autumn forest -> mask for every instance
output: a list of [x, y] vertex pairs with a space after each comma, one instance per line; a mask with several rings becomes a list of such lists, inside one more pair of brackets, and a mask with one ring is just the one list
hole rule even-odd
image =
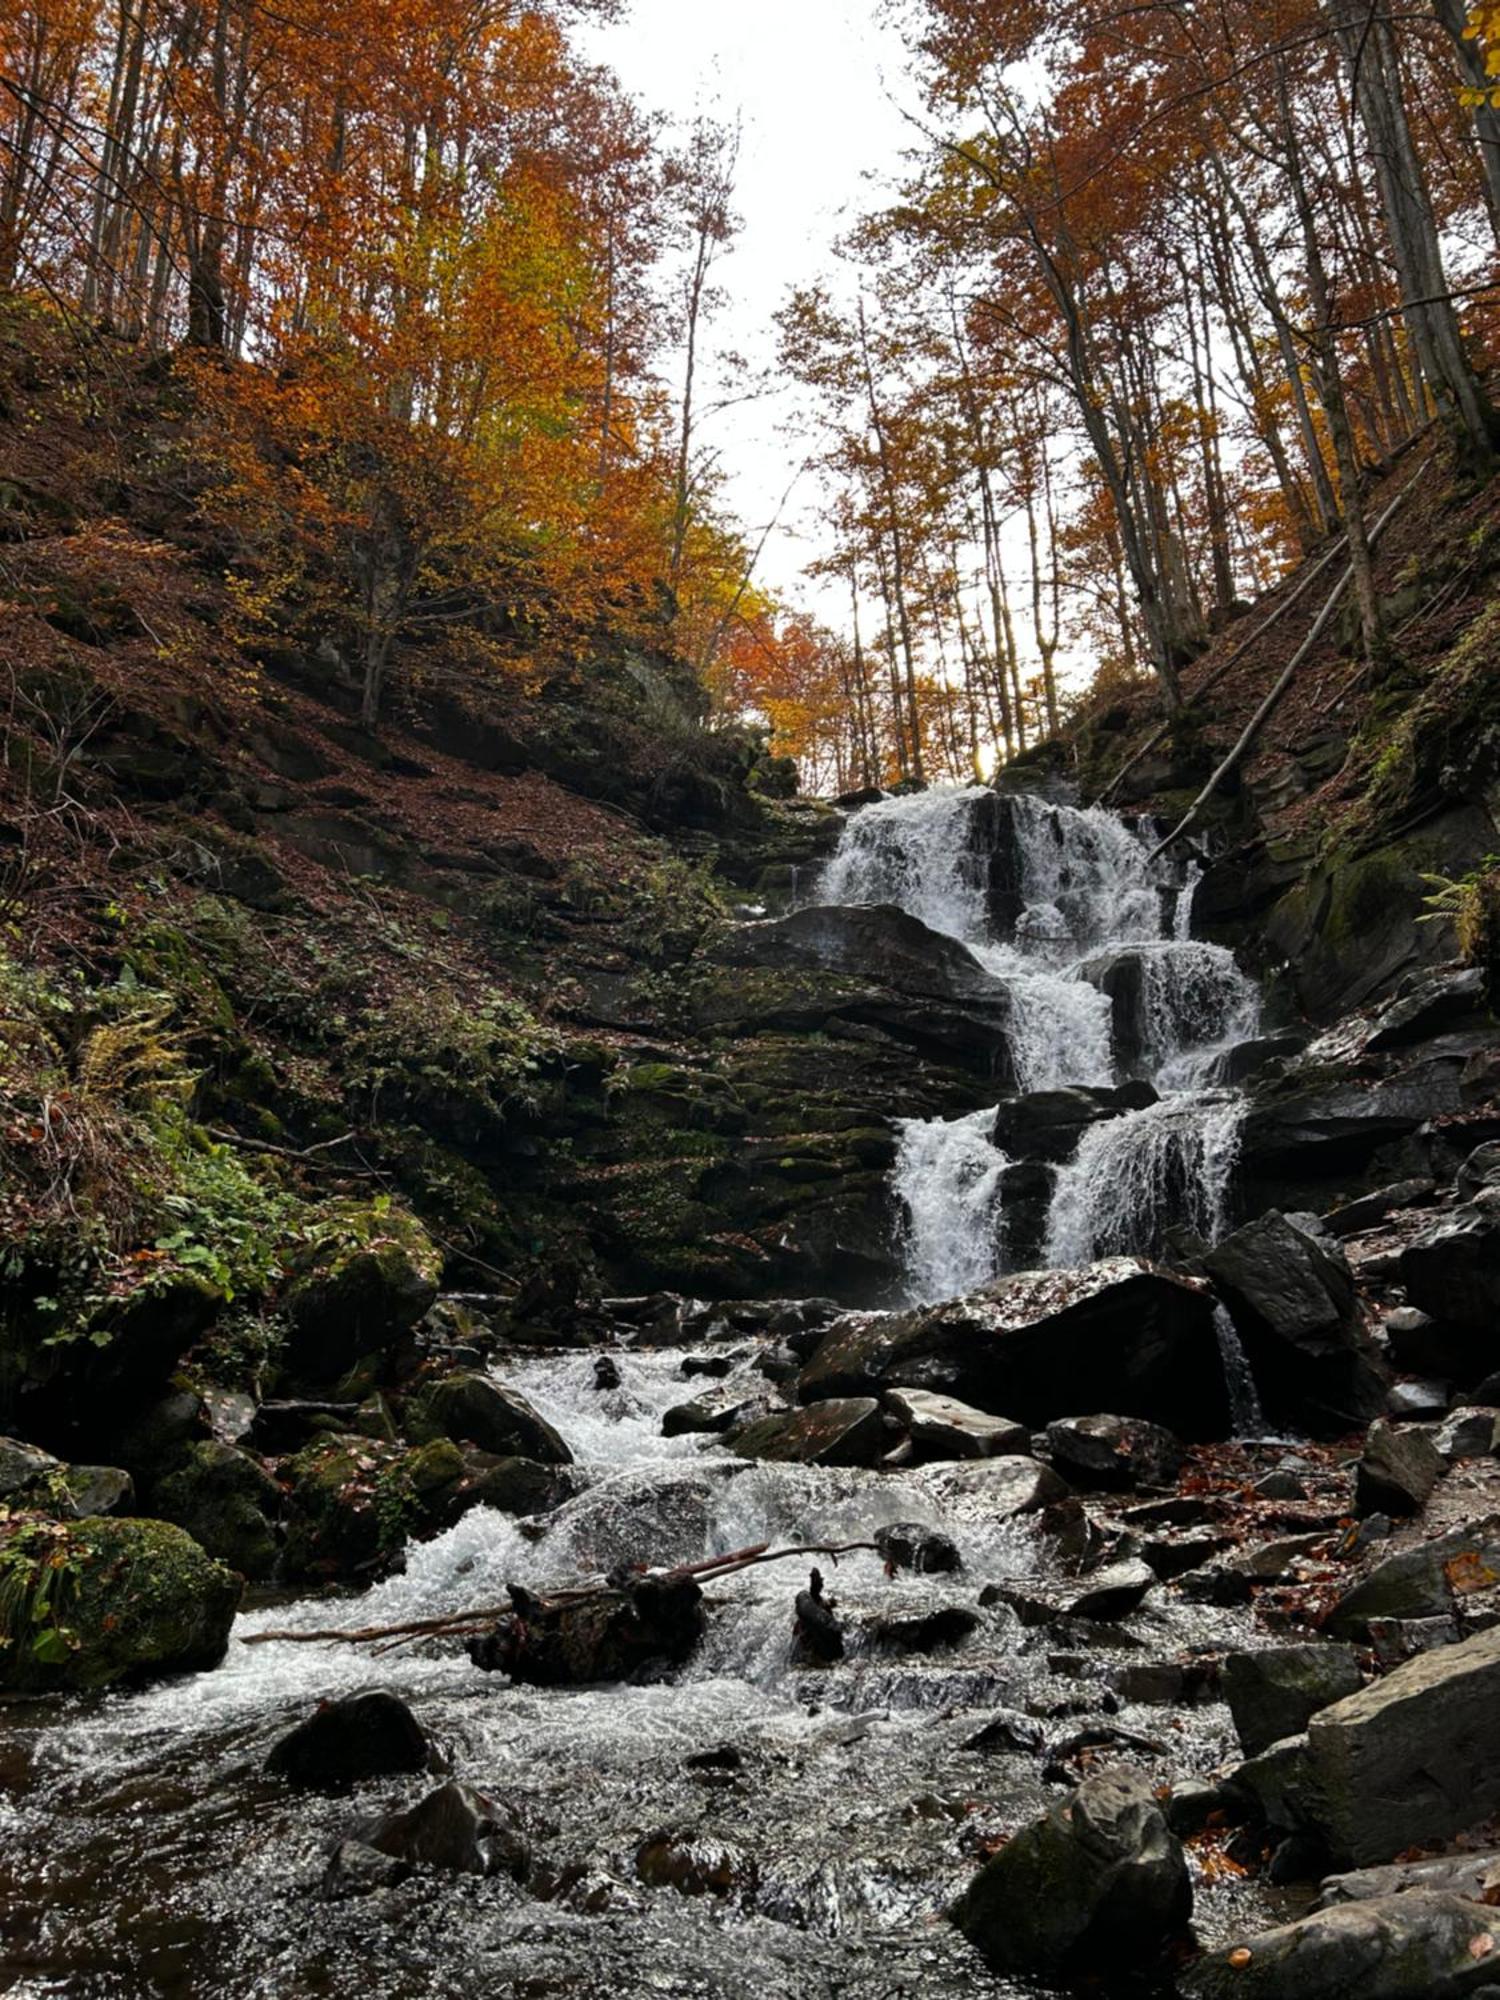
[[[570, 44], [578, 18], [610, 0], [518, 7], [505, 0], [110, 0], [18, 0], [0, 23], [0, 283], [32, 293], [69, 318], [186, 358], [219, 413], [224, 463], [207, 504], [236, 522], [235, 583], [248, 620], [323, 593], [359, 633], [367, 718], [379, 713], [407, 641], [458, 671], [491, 672], [540, 647], [576, 651], [604, 624], [690, 661], [721, 715], [760, 715], [821, 786], [973, 773], [1051, 733], [1081, 684], [1155, 677], [1171, 705], [1182, 666], [1247, 598], [1334, 532], [1347, 535], [1365, 648], [1382, 646], [1360, 482], [1435, 421], [1482, 467], [1496, 434], [1483, 380], [1500, 222], [1500, 120], [1488, 80], [1495, 10], [1450, 0], [1395, 15], [1357, 0], [1147, 6], [939, 0], [898, 9], [911, 49], [905, 185], [851, 228], [827, 284], [789, 298], [779, 318], [784, 366], [809, 392], [797, 448], [818, 470], [830, 530], [818, 567], [848, 595], [835, 630], [762, 588], [754, 527], [727, 517], [701, 437], [696, 375], [735, 240], [735, 131], [725, 123], [667, 132]], [[434, 642], [461, 618], [468, 664]]]

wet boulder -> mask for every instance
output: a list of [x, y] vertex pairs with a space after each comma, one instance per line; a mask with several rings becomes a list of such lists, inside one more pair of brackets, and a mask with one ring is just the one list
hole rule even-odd
[[426, 1539], [450, 1526], [474, 1505], [487, 1504], [509, 1512], [537, 1512], [556, 1504], [569, 1492], [568, 1468], [466, 1451], [444, 1437], [404, 1451], [399, 1444], [352, 1435], [337, 1435], [314, 1442], [281, 1466], [289, 1491], [283, 1567], [287, 1576], [330, 1579], [366, 1576], [389, 1564], [409, 1539]]
[[637, 1577], [547, 1599], [512, 1585], [513, 1611], [467, 1642], [469, 1659], [484, 1672], [505, 1672], [515, 1681], [537, 1686], [581, 1686], [622, 1680], [684, 1664], [701, 1640], [705, 1622], [701, 1590], [692, 1578], [669, 1573]]
[[942, 998], [994, 998], [996, 982], [965, 944], [932, 928], [893, 904], [866, 905], [811, 905], [778, 919], [738, 926], [715, 946], [715, 957], [723, 964], [771, 970], [797, 966], [815, 967]]
[[1407, 1245], [1401, 1256], [1400, 1276], [1411, 1304], [1454, 1328], [1489, 1339], [1500, 1315], [1500, 1189], [1492, 1186], [1421, 1233]]
[[868, 1628], [869, 1643], [881, 1651], [903, 1654], [924, 1654], [946, 1650], [961, 1644], [977, 1630], [981, 1622], [978, 1612], [966, 1606], [946, 1605], [928, 1611], [877, 1618]]
[[941, 1501], [957, 1507], [971, 1506], [988, 1522], [1039, 1512], [1068, 1497], [1070, 1490], [1064, 1480], [1050, 1467], [1033, 1458], [1016, 1455], [943, 1466], [936, 1477], [928, 1474], [930, 1492]]
[[516, 1815], [506, 1806], [464, 1784], [451, 1781], [426, 1795], [408, 1810], [385, 1815], [362, 1824], [353, 1836], [361, 1845], [413, 1868], [424, 1867], [488, 1877], [503, 1874], [522, 1880], [530, 1863], [530, 1845]]
[[1337, 1436], [1377, 1415], [1384, 1407], [1386, 1388], [1380, 1370], [1363, 1341], [1353, 1278], [1341, 1249], [1331, 1240], [1274, 1210], [1238, 1230], [1203, 1256], [1203, 1265], [1231, 1312], [1268, 1419], [1324, 1436]]
[[882, 1558], [894, 1570], [922, 1574], [951, 1573], [963, 1567], [960, 1551], [950, 1538], [936, 1529], [918, 1523], [897, 1523], [879, 1529], [874, 1538]]
[[811, 1465], [876, 1466], [890, 1445], [880, 1404], [871, 1396], [856, 1396], [815, 1402], [787, 1414], [767, 1416], [747, 1426], [731, 1439], [731, 1449], [742, 1458]]
[[1054, 1805], [1045, 1818], [1023, 1829], [982, 1868], [953, 1912], [955, 1921], [994, 1969], [1002, 1973], [1064, 1974], [1117, 1972], [1123, 1964], [1141, 1970], [1184, 1930], [1192, 1910], [1192, 1887], [1181, 1843], [1169, 1828], [1147, 1778], [1132, 1770], [1114, 1769], [1086, 1779], [1070, 1797]]
[[242, 1588], [241, 1578], [210, 1558], [182, 1529], [156, 1520], [91, 1517], [71, 1522], [17, 1518], [0, 1523], [0, 1691], [75, 1691], [213, 1667], [223, 1656]]
[[331, 1211], [300, 1257], [285, 1291], [288, 1365], [294, 1373], [315, 1382], [334, 1381], [365, 1356], [384, 1349], [416, 1325], [436, 1300], [442, 1265], [441, 1254], [416, 1219], [390, 1205], [343, 1203]]
[[336, 1792], [376, 1777], [438, 1770], [440, 1755], [404, 1701], [389, 1691], [372, 1690], [324, 1703], [275, 1743], [267, 1758], [267, 1769], [296, 1789]]
[[735, 1845], [712, 1836], [665, 1831], [654, 1834], [641, 1843], [635, 1854], [636, 1879], [649, 1887], [672, 1889], [684, 1896], [743, 1900], [753, 1895], [759, 1874], [753, 1858]]
[[573, 1454], [557, 1430], [539, 1414], [525, 1397], [479, 1373], [461, 1372], [442, 1377], [421, 1393], [407, 1413], [407, 1429], [416, 1442], [445, 1437], [459, 1443], [469, 1442], [494, 1456], [524, 1458], [540, 1464], [565, 1465], [573, 1463]]
[[1397, 1428], [1381, 1419], [1371, 1426], [1355, 1474], [1355, 1512], [1364, 1517], [1380, 1512], [1397, 1518], [1420, 1512], [1447, 1466], [1433, 1438], [1420, 1428]]
[[180, 1462], [150, 1490], [155, 1512], [185, 1529], [211, 1555], [253, 1581], [264, 1581], [273, 1571], [279, 1550], [274, 1523], [282, 1509], [282, 1494], [274, 1479], [256, 1459], [235, 1447], [210, 1438], [190, 1444]]
[[798, 1396], [806, 1403], [825, 1397], [875, 1395], [891, 1387], [915, 1388], [949, 1396], [1038, 1426], [1076, 1410], [1079, 1384], [1086, 1381], [1101, 1405], [1124, 1415], [1148, 1417], [1191, 1437], [1223, 1436], [1228, 1428], [1227, 1398], [1209, 1296], [1202, 1287], [1135, 1258], [1119, 1257], [1074, 1270], [1028, 1272], [1001, 1279], [970, 1296], [894, 1315], [853, 1314], [834, 1324], [798, 1380]]
[[1042, 1577], [992, 1583], [981, 1593], [981, 1604], [1003, 1602], [1013, 1609], [1024, 1626], [1046, 1625], [1064, 1619], [1079, 1619], [1092, 1623], [1114, 1623], [1139, 1607], [1158, 1581], [1152, 1567], [1136, 1559], [1125, 1559], [1105, 1566], [1075, 1580], [1052, 1580]]
[[994, 1145], [1012, 1160], [1027, 1160], [1058, 1164], [1071, 1159], [1084, 1132], [1094, 1125], [1155, 1103], [1158, 1094], [1149, 1083], [1137, 1081], [1116, 1088], [1077, 1086], [1016, 1095], [1001, 1101], [992, 1135]]
[[1485, 1011], [1483, 975], [1476, 966], [1443, 973], [1418, 983], [1412, 990], [1385, 1005], [1377, 1015], [1363, 1044], [1366, 1052], [1379, 1052], [1423, 1041]]
[[1304, 1732], [1313, 1714], [1363, 1687], [1363, 1680], [1353, 1649], [1345, 1644], [1311, 1643], [1275, 1647], [1228, 1655], [1222, 1670], [1223, 1691], [1244, 1753], [1253, 1758], [1274, 1744]]
[[1414, 1893], [1334, 1907], [1208, 1953], [1180, 1975], [1177, 1990], [1187, 2000], [1459, 2000], [1459, 1996], [1491, 1991], [1496, 1977], [1496, 1939], [1491, 1927], [1492, 1911], [1450, 1895]]
[[1046, 1427], [1046, 1451], [1057, 1468], [1073, 1485], [1108, 1490], [1127, 1490], [1138, 1487], [1172, 1486], [1186, 1458], [1183, 1445], [1168, 1429], [1141, 1419], [1102, 1414], [1060, 1419]]
[[1413, 1845], [1446, 1842], [1500, 1810], [1500, 1629], [1492, 1629], [1458, 1644], [1418, 1655], [1385, 1677], [1314, 1715], [1308, 1725], [1308, 1761], [1318, 1826], [1335, 1858], [1360, 1866], [1385, 1862]]
[[1462, 1109], [1459, 1079], [1461, 1064], [1417, 1065], [1374, 1080], [1349, 1076], [1346, 1069], [1308, 1062], [1256, 1082], [1252, 1089], [1252, 1103], [1241, 1131], [1241, 1171], [1250, 1182], [1270, 1189], [1289, 1180], [1312, 1181], [1335, 1175], [1344, 1177], [1365, 1167], [1379, 1149], [1416, 1133], [1429, 1119]]
[[1026, 1426], [987, 1414], [953, 1398], [917, 1389], [888, 1390], [883, 1399], [885, 1410], [910, 1435], [914, 1462], [974, 1459], [1030, 1452], [1031, 1435]]

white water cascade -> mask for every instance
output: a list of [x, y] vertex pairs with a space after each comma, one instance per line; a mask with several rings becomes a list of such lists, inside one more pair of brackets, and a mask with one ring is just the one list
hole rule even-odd
[[[963, 942], [1011, 999], [1011, 1061], [1022, 1093], [1144, 1079], [1159, 1092], [1158, 1101], [1088, 1128], [1072, 1161], [1057, 1171], [1044, 1257], [1058, 1265], [1154, 1247], [1164, 1227], [1177, 1222], [1210, 1239], [1222, 1230], [1241, 1114], [1238, 1095], [1210, 1083], [1220, 1055], [1257, 1031], [1260, 995], [1227, 949], [1190, 936], [1196, 870], [1149, 860], [1151, 834], [1102, 809], [1079, 809], [1025, 796], [1002, 800], [974, 786], [882, 801], [854, 815], [817, 891], [823, 903], [895, 903], [934, 929]], [[907, 1288], [916, 1302], [954, 1296], [1003, 1270], [1001, 1212], [1006, 1157], [992, 1142], [993, 1111], [952, 1120], [901, 1120], [893, 1185], [902, 1209]]]

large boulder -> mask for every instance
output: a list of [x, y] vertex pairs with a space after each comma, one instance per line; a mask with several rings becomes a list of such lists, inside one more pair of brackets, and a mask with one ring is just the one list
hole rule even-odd
[[349, 1202], [329, 1215], [300, 1258], [283, 1297], [288, 1322], [287, 1359], [294, 1373], [314, 1381], [335, 1381], [364, 1356], [381, 1351], [415, 1326], [437, 1299], [442, 1256], [415, 1218], [387, 1204], [362, 1206]]
[[1023, 1829], [982, 1868], [953, 1912], [956, 1923], [995, 1969], [1003, 1973], [1112, 1973], [1127, 1965], [1140, 1971], [1187, 1925], [1192, 1909], [1192, 1887], [1181, 1844], [1169, 1829], [1147, 1779], [1134, 1771], [1115, 1768], [1085, 1780], [1070, 1797], [1055, 1804], [1045, 1818]]
[[1095, 1404], [1123, 1415], [1151, 1418], [1191, 1438], [1224, 1436], [1230, 1417], [1210, 1298], [1201, 1287], [1135, 1258], [1120, 1257], [1075, 1270], [1028, 1272], [1004, 1278], [968, 1297], [893, 1315], [852, 1314], [834, 1325], [798, 1381], [801, 1400], [878, 1394], [894, 1386], [931, 1390], [1038, 1426], [1077, 1410], [1083, 1388]]
[[1174, 1482], [1185, 1460], [1184, 1447], [1171, 1431], [1143, 1419], [1103, 1414], [1061, 1419], [1046, 1427], [1046, 1448], [1055, 1466], [1075, 1485], [1109, 1490], [1169, 1486]]
[[[1492, 1337], [1500, 1312], [1500, 1188], [1486, 1187], [1470, 1201], [1415, 1237], [1402, 1252], [1400, 1274], [1410, 1302], [1435, 1318], [1474, 1336]], [[1487, 1365], [1494, 1366], [1493, 1353]]]
[[1302, 1733], [1315, 1713], [1362, 1688], [1363, 1680], [1352, 1646], [1309, 1642], [1229, 1655], [1223, 1664], [1222, 1687], [1242, 1748], [1248, 1757], [1255, 1757], [1275, 1743]]
[[1235, 1232], [1203, 1256], [1203, 1264], [1231, 1312], [1268, 1419], [1325, 1436], [1337, 1436], [1375, 1417], [1384, 1406], [1386, 1390], [1382, 1375], [1364, 1343], [1352, 1274], [1338, 1244], [1273, 1209]]
[[479, 1373], [461, 1372], [440, 1378], [421, 1394], [408, 1413], [408, 1431], [415, 1441], [425, 1441], [440, 1437], [470, 1443], [495, 1456], [525, 1458], [540, 1464], [572, 1464], [573, 1454], [557, 1430], [541, 1416], [523, 1396]]
[[1363, 1453], [1356, 1468], [1355, 1512], [1363, 1517], [1380, 1511], [1397, 1517], [1420, 1512], [1447, 1466], [1433, 1438], [1421, 1428], [1397, 1428], [1383, 1420], [1377, 1420], [1368, 1432]]
[[72, 1691], [211, 1667], [222, 1658], [242, 1588], [241, 1578], [213, 1560], [181, 1529], [161, 1521], [96, 1517], [62, 1523], [19, 1517], [0, 1524], [0, 1691]]
[[747, 1426], [731, 1439], [731, 1448], [739, 1457], [789, 1463], [873, 1467], [890, 1446], [879, 1403], [871, 1396], [822, 1400], [798, 1411], [768, 1416]]
[[1179, 1977], [1178, 1990], [1185, 2000], [1458, 2000], [1458, 1996], [1494, 1989], [1497, 1973], [1493, 1911], [1454, 1896], [1418, 1892], [1352, 1903], [1319, 1912], [1270, 1932], [1250, 1936], [1205, 1955]]
[[1335, 1858], [1360, 1866], [1388, 1861], [1412, 1845], [1446, 1842], [1500, 1810], [1500, 1629], [1491, 1629], [1461, 1643], [1418, 1655], [1382, 1679], [1313, 1716], [1308, 1726], [1308, 1766], [1317, 1824]]

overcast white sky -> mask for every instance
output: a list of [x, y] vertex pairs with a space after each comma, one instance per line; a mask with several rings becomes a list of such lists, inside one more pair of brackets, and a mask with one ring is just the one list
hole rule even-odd
[[[623, 22], [589, 32], [584, 45], [644, 104], [686, 126], [700, 110], [743, 125], [736, 202], [746, 227], [718, 276], [729, 301], [712, 332], [717, 344], [738, 349], [754, 363], [771, 364], [775, 354], [773, 316], [793, 286], [811, 282], [830, 268], [833, 242], [865, 206], [877, 199], [867, 177], [895, 175], [912, 134], [891, 98], [910, 101], [903, 46], [895, 32], [874, 22], [875, 0], [635, 0]], [[800, 453], [782, 429], [790, 400], [784, 393], [725, 413], [702, 440], [722, 451], [732, 505], [754, 535], [774, 514]], [[808, 476], [795, 495], [783, 528], [767, 545], [760, 577], [790, 597], [838, 618], [840, 599], [802, 580], [801, 570], [823, 550], [815, 484]]]

